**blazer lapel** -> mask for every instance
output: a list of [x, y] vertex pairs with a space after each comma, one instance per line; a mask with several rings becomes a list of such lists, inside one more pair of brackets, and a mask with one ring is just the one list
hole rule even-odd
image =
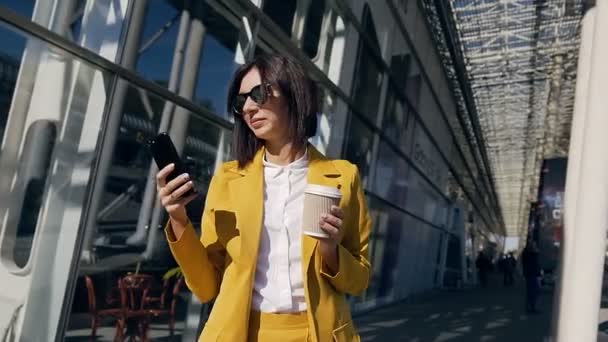
[[241, 246], [241, 254], [245, 257], [241, 260], [252, 262], [256, 262], [257, 258], [264, 206], [263, 189], [263, 170], [262, 159], [265, 151], [262, 147], [257, 153], [252, 162], [243, 169], [233, 169], [232, 171], [240, 174], [242, 176], [234, 179], [229, 182], [230, 199], [231, 197], [237, 216], [237, 222], [240, 222]]
[[[309, 184], [315, 184], [333, 187], [340, 189], [342, 185], [341, 182], [342, 180], [341, 175], [334, 165], [332, 161], [328, 159], [309, 143], [308, 147], [309, 155], [309, 167], [307, 179]], [[317, 239], [304, 234], [302, 234], [302, 264], [304, 276], [306, 276], [314, 250], [318, 243]]]

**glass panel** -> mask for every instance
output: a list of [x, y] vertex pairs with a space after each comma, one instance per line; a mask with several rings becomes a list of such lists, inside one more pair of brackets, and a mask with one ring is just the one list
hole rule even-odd
[[385, 238], [385, 247], [382, 264], [382, 267], [379, 271], [381, 275], [378, 290], [378, 297], [386, 297], [392, 295], [396, 284], [398, 269], [398, 260], [401, 240], [401, 236], [403, 231], [400, 224], [404, 218], [405, 214], [390, 207], [387, 211], [389, 212], [387, 225], [388, 227]]
[[[148, 336], [154, 339], [169, 338], [170, 332], [168, 322], [170, 318], [176, 319], [175, 332], [176, 340], [181, 340], [184, 333], [186, 308], [190, 300], [190, 293], [184, 285], [173, 296], [173, 290], [177, 283], [179, 274], [165, 281], [162, 276], [176, 267], [162, 230], [167, 216], [161, 208], [160, 226], [152, 226], [153, 217], [148, 217], [143, 221], [146, 227], [143, 233], [138, 230], [144, 210], [150, 209], [143, 204], [148, 180], [148, 174], [152, 159], [145, 142], [156, 135], [161, 118], [167, 107], [172, 108], [173, 115], [170, 133], [176, 146], [184, 146], [182, 156], [189, 167], [189, 173], [201, 194], [186, 207], [191, 220], [197, 228], [200, 224], [207, 188], [216, 166], [223, 161], [229, 158], [230, 132], [189, 111], [132, 85], [124, 103], [121, 125], [110, 168], [96, 225], [87, 229], [93, 229], [90, 262], [82, 261], [79, 268], [79, 275], [71, 312], [68, 336], [72, 339], [85, 338], [90, 335], [89, 321], [91, 298], [97, 298], [97, 308], [120, 308], [119, 291], [116, 287], [118, 279], [130, 273], [136, 273], [151, 278], [150, 294], [151, 298], [164, 298], [164, 302], [153, 303], [150, 307], [161, 311], [164, 318], [152, 321]], [[100, 339], [111, 339], [116, 331], [113, 322], [102, 322], [102, 326], [97, 330]], [[168, 310], [175, 304], [176, 308], [174, 315]], [[149, 256], [145, 261], [141, 256], [146, 251]], [[153, 186], [152, 195], [157, 195]]]
[[227, 119], [232, 116], [227, 114], [226, 108], [228, 87], [234, 72], [239, 65], [236, 60], [237, 50], [237, 45], [239, 41], [239, 33], [240, 29], [210, 6], [204, 4], [202, 14], [203, 22], [206, 28], [194, 97], [194, 102]]
[[[72, 1], [63, 1], [55, 3], [55, 13], [63, 11], [63, 9], [57, 9], [61, 6], [72, 6], [67, 10], [68, 14], [63, 24], [56, 23], [50, 24], [53, 30], [66, 38], [75, 42], [79, 41], [82, 22], [86, 0], [76, 0]], [[33, 12], [36, 2], [33, 0], [0, 0], [0, 5], [20, 15], [33, 20], [44, 26], [49, 26], [47, 22], [51, 13], [42, 13], [41, 9], [48, 9], [49, 12], [52, 10], [52, 2], [41, 2], [37, 11], [37, 17], [33, 19]], [[65, 29], [66, 23], [68, 30]]]
[[401, 101], [397, 98], [396, 91], [397, 91], [393, 86], [389, 86], [387, 93], [385, 112], [382, 125], [384, 134], [402, 149], [405, 153], [409, 152], [407, 141], [411, 139], [412, 127], [414, 119], [412, 115], [409, 114]]
[[98, 152], [97, 145], [114, 77], [58, 48], [3, 25], [0, 30], [4, 43], [0, 49], [3, 85], [1, 95], [3, 107], [0, 113], [3, 134], [0, 158], [0, 266], [0, 291], [3, 295], [0, 301], [0, 316], [21, 314], [15, 340], [32, 341], [46, 340], [55, 334], [70, 273], [70, 267], [87, 198], [87, 191]]
[[407, 87], [407, 79], [415, 62], [409, 46], [400, 34], [399, 29], [395, 27], [395, 40], [392, 46], [392, 53], [390, 61], [390, 70], [398, 86], [402, 91]]
[[[1, 209], [0, 216], [6, 215], [7, 229], [2, 241], [2, 261], [22, 269], [28, 264], [41, 213], [50, 183], [49, 172], [50, 168], [67, 161], [73, 163], [83, 157], [76, 154], [80, 137], [89, 127], [83, 126], [82, 115], [93, 122], [86, 121], [93, 127], [99, 127], [99, 121], [104, 111], [104, 105], [108, 76], [100, 72], [64, 53], [55, 53], [48, 50], [44, 44], [35, 57], [33, 52], [28, 56], [37, 59], [37, 65], [28, 65], [25, 70], [20, 70], [20, 64], [7, 54], [2, 66], [3, 86], [3, 109], [0, 115], [2, 124], [0, 132], [11, 131], [3, 140], [2, 165], [2, 188], [11, 193]], [[2, 29], [3, 37], [10, 36], [20, 42], [19, 46], [34, 45], [34, 40], [28, 41], [21, 35]], [[94, 148], [99, 129], [85, 140]], [[100, 101], [101, 107], [95, 110], [86, 107], [91, 101]], [[61, 147], [66, 155], [56, 156], [55, 151]], [[22, 72], [21, 83], [16, 85], [17, 72]], [[88, 170], [90, 162], [85, 165], [78, 165], [78, 169]], [[90, 77], [89, 82], [77, 82], [81, 77]], [[65, 74], [68, 70], [75, 75], [66, 79]], [[16, 102], [12, 111], [8, 111], [12, 100]], [[56, 171], [68, 172], [71, 168]], [[61, 130], [68, 130], [60, 135]], [[101, 96], [93, 99], [93, 95]]]
[[414, 61], [410, 67], [405, 82], [405, 88], [406, 96], [414, 110], [419, 110], [420, 96], [422, 78], [419, 67]]
[[331, 91], [321, 86], [319, 90], [319, 96], [322, 100], [321, 112], [318, 116], [318, 121], [317, 134], [310, 140], [318, 149], [329, 157], [334, 158], [340, 158], [341, 146], [345, 139], [345, 133], [343, 129], [338, 128], [343, 121], [345, 112], [348, 111], [347, 105], [338, 97], [331, 93]]
[[380, 54], [380, 50], [372, 15], [366, 3], [363, 16], [362, 24], [366, 33], [371, 39], [372, 46], [366, 45], [366, 40], [359, 39], [358, 58], [352, 97], [355, 103], [358, 112], [366, 116], [375, 124], [378, 112], [379, 102], [382, 83], [382, 73], [378, 63], [377, 65], [371, 51], [376, 51], [376, 54]]
[[305, 21], [305, 27], [303, 35], [302, 48], [304, 51], [311, 59], [316, 57], [319, 46], [319, 42], [321, 33], [321, 28], [326, 7], [326, 0], [313, 0], [309, 6]]
[[413, 283], [416, 277], [414, 273], [414, 263], [416, 255], [416, 246], [415, 233], [418, 221], [409, 215], [406, 214], [401, 216], [400, 220], [397, 225], [402, 232], [402, 236], [399, 243], [399, 253], [397, 256], [399, 270], [394, 283], [398, 284], [394, 289], [395, 296], [398, 298], [404, 298], [413, 292]]
[[180, 2], [165, 0], [149, 1], [146, 11], [139, 49], [139, 54], [136, 66], [136, 70], [146, 78], [168, 88], [169, 82], [170, 72], [179, 30], [181, 13], [182, 7]]
[[427, 134], [416, 124], [415, 126], [413, 144], [411, 157], [416, 166], [438, 187], [442, 189], [445, 187], [449, 170], [446, 164]]
[[414, 199], [406, 202], [406, 209], [432, 223], [438, 225], [445, 225], [445, 215], [446, 205], [439, 193], [418, 173], [416, 171], [412, 170], [408, 179], [409, 189], [408, 197]]
[[2, 53], [0, 55], [0, 141], [2, 141], [9, 114], [11, 104], [20, 67], [20, 63], [25, 47], [26, 39], [13, 32], [2, 29], [3, 37]]
[[297, 0], [264, 0], [262, 9], [285, 33], [289, 36], [291, 36], [295, 13], [297, 5]]
[[373, 225], [370, 236], [369, 251], [369, 259], [372, 265], [372, 275], [369, 286], [364, 296], [361, 300], [363, 301], [373, 299], [378, 297], [379, 290], [381, 286], [383, 264], [386, 244], [387, 242], [387, 233], [389, 226], [389, 222], [390, 208], [386, 206], [380, 201], [374, 198], [368, 198], [368, 204], [371, 218], [372, 218]]
[[361, 176], [362, 184], [367, 184], [366, 182], [369, 171], [369, 166], [371, 159], [373, 136], [371, 129], [366, 126], [361, 120], [354, 115], [351, 114], [350, 120], [351, 118], [350, 126], [348, 130], [348, 137], [346, 141], [345, 152], [345, 158], [358, 166]]
[[34, 7], [36, 0], [0, 0], [0, 5], [9, 9], [25, 17], [30, 18], [32, 17]]
[[443, 286], [456, 287], [459, 281], [462, 281], [462, 277], [461, 268], [462, 270], [461, 247], [460, 238], [454, 235], [448, 235], [448, 238], [446, 262]]
[[[348, 30], [343, 18], [336, 14], [335, 23], [333, 28], [329, 30], [334, 34], [328, 37], [329, 41], [328, 47], [329, 51], [325, 53], [324, 59], [323, 68], [330, 80], [335, 84], [339, 84], [342, 76], [342, 68], [344, 60], [345, 49], [347, 30]], [[356, 31], [349, 27], [352, 35], [357, 35], [356, 39], [358, 39], [358, 34]]]
[[395, 205], [405, 207], [408, 190], [408, 178], [409, 166], [405, 160], [395, 153], [393, 149], [384, 142], [380, 142], [376, 165], [375, 177], [372, 188], [375, 193], [389, 201]]

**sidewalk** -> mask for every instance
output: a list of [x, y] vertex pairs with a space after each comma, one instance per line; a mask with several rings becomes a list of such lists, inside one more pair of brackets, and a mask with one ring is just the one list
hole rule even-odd
[[430, 298], [418, 300], [414, 303], [397, 304], [355, 318], [355, 322], [363, 341], [387, 341], [438, 342], [444, 341], [455, 342], [495, 341], [516, 342], [542, 342], [549, 334], [551, 322], [551, 308], [553, 297], [552, 292], [543, 292], [539, 300], [540, 314], [529, 315], [524, 312], [524, 298], [523, 279], [516, 279], [517, 283], [514, 288], [504, 288], [497, 277], [493, 277], [488, 288], [457, 291], [439, 291]]

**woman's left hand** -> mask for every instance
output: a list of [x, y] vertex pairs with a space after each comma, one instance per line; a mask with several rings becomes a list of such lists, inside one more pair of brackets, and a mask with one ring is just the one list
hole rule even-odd
[[336, 273], [338, 268], [338, 254], [337, 247], [340, 242], [341, 230], [342, 227], [344, 214], [341, 208], [335, 205], [331, 207], [331, 212], [327, 214], [323, 214], [319, 223], [321, 228], [330, 236], [326, 238], [320, 239], [319, 244], [320, 251], [325, 262], [325, 263], [333, 273]]
[[340, 241], [340, 232], [343, 222], [343, 212], [341, 208], [332, 204], [331, 208], [331, 212], [327, 214], [323, 214], [319, 223], [321, 228], [329, 235], [329, 237], [321, 240], [323, 242], [329, 243], [334, 245], [335, 248]]

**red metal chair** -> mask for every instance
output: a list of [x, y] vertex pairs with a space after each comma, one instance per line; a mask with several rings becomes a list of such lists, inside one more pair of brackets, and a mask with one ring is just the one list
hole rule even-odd
[[[175, 282], [174, 286], [173, 286], [171, 302], [168, 308], [165, 306], [166, 300], [166, 293], [165, 289], [168, 288], [169, 279], [164, 281], [163, 290], [161, 297], [157, 299], [160, 304], [160, 308], [147, 309], [151, 316], [155, 317], [159, 317], [168, 316], [169, 322], [168, 322], [170, 334], [171, 338], [174, 336], [175, 324], [175, 317], [177, 304], [179, 297], [179, 293], [184, 281], [183, 277], [179, 277]], [[157, 300], [152, 300], [155, 302]]]
[[[111, 317], [117, 320], [117, 325], [124, 325], [124, 322], [120, 323], [124, 320], [123, 313], [123, 309], [119, 307], [102, 309], [98, 309], [97, 305], [96, 296], [94, 285], [92, 279], [86, 275], [84, 276], [88, 295], [89, 312], [91, 316], [91, 336], [92, 340], [95, 340], [97, 336], [97, 330], [102, 319], [107, 317]], [[122, 337], [117, 332], [114, 340], [118, 340]]]
[[168, 278], [163, 281], [163, 283], [160, 295], [158, 296], [149, 295], [145, 300], [146, 302], [146, 306], [149, 308], [164, 308], [171, 281], [172, 278]]
[[[135, 335], [132, 334], [130, 327], [125, 324], [132, 322], [136, 323], [139, 331], [139, 337], [141, 341], [148, 341], [147, 332], [149, 324], [150, 313], [146, 307], [146, 299], [150, 290], [153, 280], [152, 276], [143, 274], [128, 274], [119, 280], [119, 284], [122, 314], [124, 318], [120, 325], [116, 325], [122, 337], [125, 333], [129, 337], [129, 341], [135, 341]], [[128, 330], [125, 332], [125, 327]]]

